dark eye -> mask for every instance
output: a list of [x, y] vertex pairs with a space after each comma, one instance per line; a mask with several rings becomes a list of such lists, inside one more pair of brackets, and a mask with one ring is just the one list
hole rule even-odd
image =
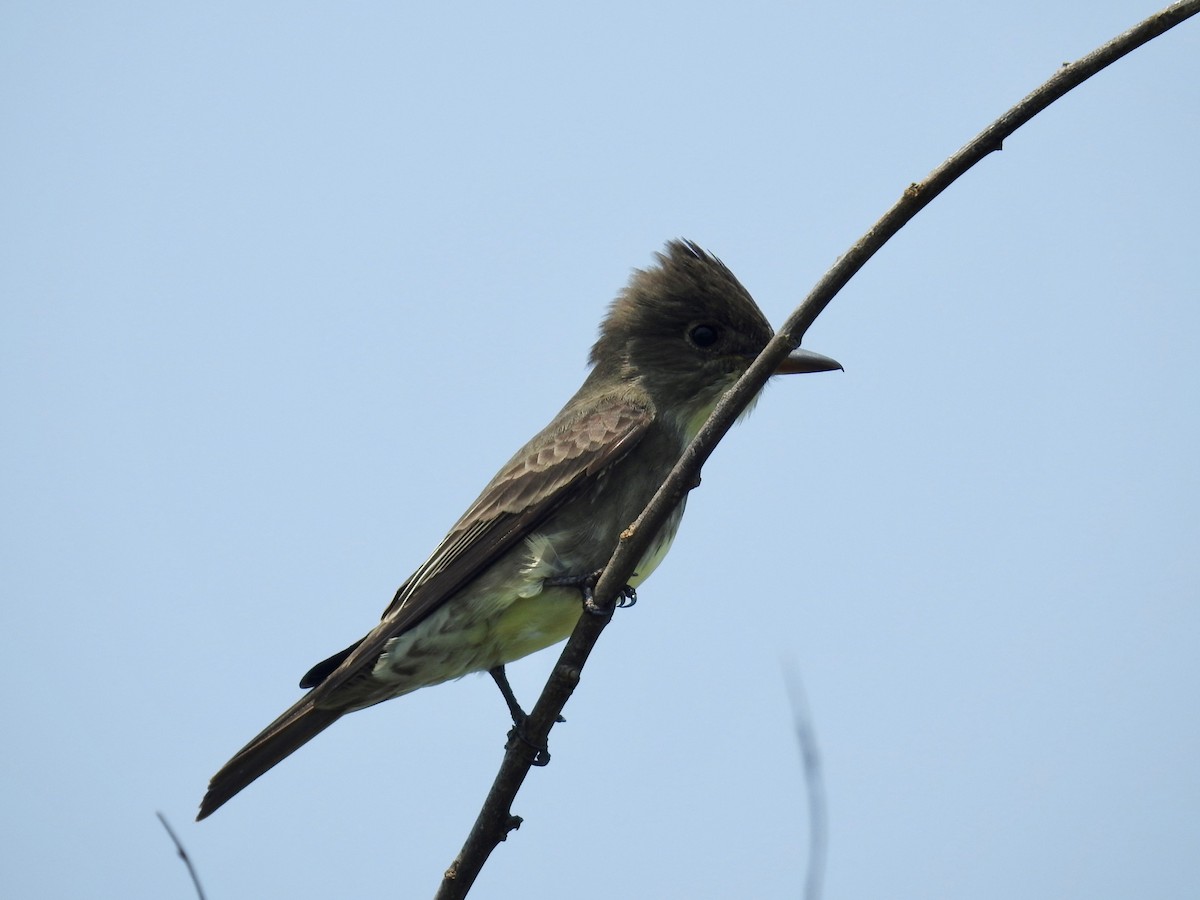
[[697, 347], [703, 349], [709, 348], [717, 342], [719, 335], [718, 329], [713, 326], [705, 324], [700, 324], [692, 327], [688, 334], [690, 341]]

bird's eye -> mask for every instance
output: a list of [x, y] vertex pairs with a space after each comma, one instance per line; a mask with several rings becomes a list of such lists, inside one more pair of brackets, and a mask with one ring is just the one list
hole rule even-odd
[[703, 349], [709, 348], [717, 342], [719, 335], [718, 329], [713, 326], [705, 324], [700, 324], [692, 327], [688, 334], [690, 341], [697, 347]]

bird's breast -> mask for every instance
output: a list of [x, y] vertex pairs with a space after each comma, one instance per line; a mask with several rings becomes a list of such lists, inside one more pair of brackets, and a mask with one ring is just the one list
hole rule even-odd
[[683, 515], [686, 497], [670, 515], [641, 559], [629, 581], [630, 586], [636, 587], [652, 574], [665, 557], [670, 549], [676, 536]]

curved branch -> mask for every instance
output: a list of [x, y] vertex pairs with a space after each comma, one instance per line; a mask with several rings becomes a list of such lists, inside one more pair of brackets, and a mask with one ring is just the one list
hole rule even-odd
[[[1182, 0], [1153, 15], [1076, 62], [1064, 64], [1046, 83], [1025, 97], [920, 182], [911, 184], [897, 201], [817, 283], [738, 382], [725, 395], [646, 508], [622, 536], [595, 589], [595, 603], [610, 608], [662, 524], [695, 482], [702, 466], [742, 412], [787, 355], [799, 345], [804, 333], [853, 275], [912, 218], [959, 177], [988, 155], [1002, 148], [1002, 141], [1057, 99], [1130, 52], [1200, 12], [1200, 0]], [[522, 742], [510, 742], [499, 772], [464, 847], [446, 873], [435, 900], [454, 900], [465, 897], [490, 853], [522, 821], [510, 813], [511, 804], [533, 761], [533, 750]], [[550, 729], [579, 681], [581, 669], [610, 617], [582, 615], [544, 690], [524, 726], [530, 742], [544, 745]]]

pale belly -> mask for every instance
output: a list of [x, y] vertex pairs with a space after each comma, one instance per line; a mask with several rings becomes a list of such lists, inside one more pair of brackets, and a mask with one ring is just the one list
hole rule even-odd
[[[585, 574], [565, 571], [548, 539], [535, 537], [418, 625], [391, 641], [371, 673], [374, 690], [369, 690], [364, 705], [508, 663], [562, 641], [570, 635], [582, 612], [582, 595], [577, 587], [543, 587], [546, 577]], [[635, 588], [650, 575], [666, 555], [682, 514], [682, 508], [670, 519], [628, 582]]]
[[[582, 594], [577, 588], [547, 588], [531, 596], [520, 597], [497, 616], [491, 628], [497, 665], [515, 660], [564, 640], [570, 635], [582, 611]], [[629, 580], [629, 586], [636, 588], [654, 571], [665, 557], [676, 534], [683, 511], [682, 507], [666, 523], [657, 541], [652, 545]]]

